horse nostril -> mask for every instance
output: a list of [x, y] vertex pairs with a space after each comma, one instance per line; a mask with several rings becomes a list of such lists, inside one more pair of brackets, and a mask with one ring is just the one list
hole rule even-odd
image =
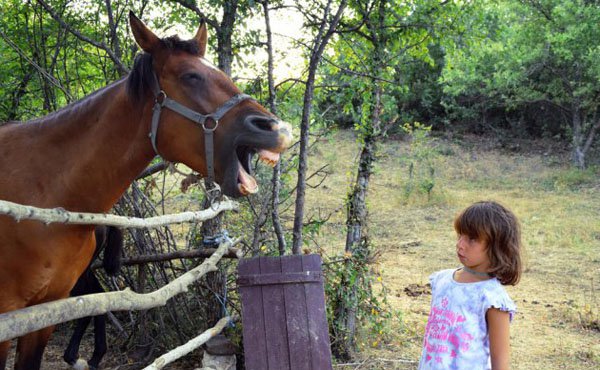
[[247, 121], [253, 126], [259, 129], [259, 130], [268, 131], [274, 131], [277, 124], [277, 120], [274, 119], [269, 117], [251, 116], [253, 117], [249, 117]]

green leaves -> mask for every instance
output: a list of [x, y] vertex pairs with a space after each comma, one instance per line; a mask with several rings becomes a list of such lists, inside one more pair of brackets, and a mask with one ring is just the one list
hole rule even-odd
[[[420, 113], [433, 115], [440, 110], [441, 91], [437, 80], [443, 64], [445, 49], [454, 43], [454, 38], [466, 29], [463, 23], [468, 12], [467, 8], [453, 2], [442, 4], [438, 1], [426, 0], [415, 2], [394, 2], [379, 0], [351, 1], [343, 23], [347, 26], [333, 45], [329, 63], [322, 68], [324, 84], [330, 87], [321, 106], [326, 106], [332, 101], [338, 103], [345, 118], [332, 117], [332, 121], [353, 122], [352, 126], [361, 136], [381, 132], [381, 127], [368, 127], [392, 122], [400, 115], [406, 120], [420, 119]], [[375, 93], [377, 89], [381, 91], [379, 104]], [[373, 121], [376, 105], [378, 118]]]
[[[451, 111], [474, 115], [478, 112], [498, 108], [510, 111], [524, 109], [530, 104], [539, 101], [547, 101], [562, 108], [568, 118], [575, 110], [581, 112], [585, 127], [590, 126], [595, 113], [600, 107], [599, 93], [600, 75], [597, 61], [600, 54], [597, 42], [600, 38], [600, 7], [581, 0], [554, 1], [550, 0], [528, 2], [507, 0], [498, 2], [482, 1], [480, 10], [488, 15], [476, 19], [470, 26], [479, 29], [486, 37], [479, 39], [474, 34], [470, 35], [470, 42], [449, 52], [447, 58], [448, 63], [443, 73], [444, 92], [451, 97], [445, 102]], [[575, 125], [572, 130], [573, 135], [582, 135], [574, 141], [584, 142], [583, 137], [592, 131], [578, 130]], [[452, 99], [477, 101], [468, 108]], [[564, 128], [578, 124], [566, 118], [563, 122]]]

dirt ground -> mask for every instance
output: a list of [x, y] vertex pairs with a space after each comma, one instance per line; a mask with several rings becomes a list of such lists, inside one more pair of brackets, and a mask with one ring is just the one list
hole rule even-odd
[[[72, 369], [62, 358], [64, 351], [68, 344], [71, 328], [61, 324], [53, 335], [44, 353], [44, 359], [42, 365], [41, 370], [67, 370]], [[125, 353], [121, 353], [118, 348], [114, 348], [109, 345], [108, 351], [101, 363], [101, 370], [116, 370], [125, 369], [129, 370], [136, 369], [142, 369], [144, 366], [135, 364]], [[194, 351], [192, 354], [163, 368], [165, 370], [193, 370], [201, 367], [201, 355]], [[86, 359], [90, 359], [93, 349], [93, 333], [88, 328], [80, 347], [80, 355]], [[6, 370], [12, 369], [13, 363], [14, 349], [13, 347]]]
[[[458, 267], [459, 263], [455, 257], [455, 236], [452, 227], [453, 218], [462, 209], [477, 200], [492, 199], [507, 205], [520, 218], [525, 249], [526, 270], [519, 285], [506, 289], [517, 305], [518, 311], [511, 326], [512, 369], [581, 369], [600, 368], [600, 179], [597, 171], [595, 181], [572, 189], [560, 189], [561, 177], [556, 173], [571, 174], [564, 166], [566, 154], [542, 147], [514, 153], [493, 142], [481, 142], [469, 137], [438, 143], [440, 151], [447, 154], [436, 158], [436, 190], [429, 201], [425, 196], [406, 198], [402, 192], [407, 172], [406, 162], [401, 159], [407, 144], [399, 142], [383, 146], [381, 162], [376, 166], [369, 196], [370, 227], [369, 234], [376, 249], [382, 252], [377, 268], [389, 293], [387, 297], [393, 309], [400, 311], [400, 321], [392, 323], [394, 335], [374, 348], [367, 344], [355, 363], [337, 368], [350, 369], [415, 369], [419, 358], [424, 330], [429, 311], [430, 293], [427, 288], [428, 276], [437, 270]], [[343, 239], [335, 244], [335, 235], [343, 231], [343, 215], [341, 211], [337, 216], [338, 226], [329, 228], [319, 240], [329, 251], [343, 250]], [[341, 153], [337, 147], [337, 156], [356, 157], [353, 152]], [[335, 179], [331, 179], [329, 189], [336, 189]], [[329, 154], [322, 152], [323, 160], [327, 160]], [[320, 194], [320, 203], [327, 203]], [[331, 194], [332, 201], [338, 196]]]

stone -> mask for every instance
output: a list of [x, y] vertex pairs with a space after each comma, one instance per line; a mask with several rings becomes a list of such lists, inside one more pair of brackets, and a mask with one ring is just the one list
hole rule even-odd
[[209, 353], [205, 352], [203, 356], [202, 365], [203, 367], [196, 370], [236, 370], [237, 361], [235, 355], [219, 356], [221, 355], [212, 355]]

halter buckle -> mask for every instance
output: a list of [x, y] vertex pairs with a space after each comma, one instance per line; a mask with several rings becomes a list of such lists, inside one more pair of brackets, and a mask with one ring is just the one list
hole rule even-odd
[[167, 98], [167, 94], [162, 90], [161, 89], [157, 95], [156, 95], [155, 99], [155, 103], [161, 105], [159, 106], [163, 106]]

